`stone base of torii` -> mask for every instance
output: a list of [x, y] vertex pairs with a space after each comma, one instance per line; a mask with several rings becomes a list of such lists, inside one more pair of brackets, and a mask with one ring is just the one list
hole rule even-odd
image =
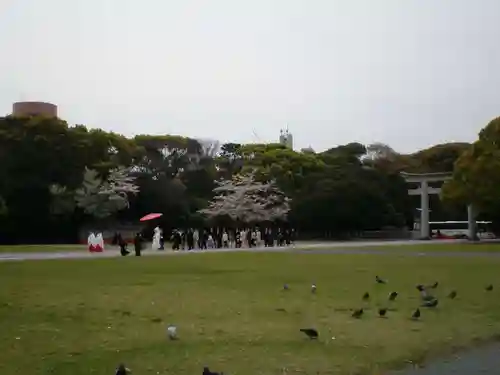
[[[429, 222], [429, 195], [434, 194], [440, 194], [442, 188], [437, 188], [429, 187], [429, 183], [436, 182], [444, 182], [451, 178], [451, 173], [431, 173], [421, 174], [401, 172], [401, 175], [407, 183], [419, 184], [419, 188], [407, 190], [409, 195], [419, 195], [421, 198], [421, 204], [420, 211], [421, 215], [420, 220], [420, 239], [430, 239], [431, 237]], [[471, 204], [468, 207], [468, 238], [471, 240], [477, 240], [476, 214]]]

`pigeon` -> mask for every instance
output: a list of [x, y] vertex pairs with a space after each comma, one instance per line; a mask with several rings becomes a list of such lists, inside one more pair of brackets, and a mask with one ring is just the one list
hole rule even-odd
[[352, 317], [358, 319], [360, 319], [362, 316], [364, 312], [364, 310], [362, 309], [358, 309], [356, 310], [352, 313]]
[[316, 293], [316, 288], [317, 290], [316, 284], [313, 283], [311, 286], [311, 291], [312, 293]]
[[131, 372], [130, 369], [126, 368], [124, 364], [119, 364], [119, 366], [117, 367], [115, 375], [126, 375]]
[[438, 287], [439, 283], [437, 281], [433, 284], [428, 286], [428, 288], [436, 289]]
[[489, 285], [484, 289], [487, 291], [492, 291], [493, 289], [493, 285], [489, 284], [491, 285]]
[[170, 340], [177, 340], [177, 327], [173, 326], [174, 325], [169, 325], [167, 328], [167, 333]]
[[300, 331], [304, 333], [311, 339], [317, 339], [319, 335], [316, 329], [308, 328], [304, 328], [306, 329], [300, 329]]
[[380, 317], [386, 317], [387, 309], [385, 308], [381, 308], [378, 310], [379, 316]]
[[423, 285], [417, 285], [417, 290], [419, 290], [421, 295], [422, 300], [427, 301], [435, 300], [434, 299], [434, 297], [429, 294], [428, 293], [426, 289]]
[[367, 292], [363, 295], [362, 299], [365, 301], [369, 300], [370, 298], [370, 296], [368, 292]]
[[412, 315], [412, 319], [415, 320], [419, 319], [421, 315], [420, 309], [417, 308]]
[[421, 300], [428, 302], [428, 301], [432, 301], [436, 298], [435, 297], [426, 293], [423, 293], [421, 298], [423, 299]]
[[389, 301], [393, 301], [397, 298], [398, 294], [397, 292], [391, 292], [389, 295]]
[[285, 283], [283, 287], [283, 290], [288, 291], [289, 289], [289, 288], [288, 284]]
[[222, 375], [224, 374], [223, 372], [217, 373], [219, 372], [214, 372], [210, 371], [208, 367], [204, 367], [203, 370], [202, 375]]
[[431, 308], [437, 307], [438, 303], [438, 299], [432, 299], [434, 300], [424, 301], [424, 304], [423, 302], [422, 307], [433, 307]]
[[448, 296], [450, 299], [455, 299], [457, 295], [457, 293], [454, 289], [453, 292], [452, 290]]
[[377, 275], [376, 277], [375, 275], [375, 279], [377, 283], [382, 284], [386, 284], [387, 282], [387, 281], [381, 278]]

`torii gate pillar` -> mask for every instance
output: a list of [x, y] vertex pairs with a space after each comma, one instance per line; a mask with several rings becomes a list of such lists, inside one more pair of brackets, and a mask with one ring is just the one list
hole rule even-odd
[[[408, 189], [408, 195], [420, 195], [421, 199], [420, 237], [422, 239], [430, 239], [431, 236], [429, 224], [429, 194], [438, 194], [441, 192], [441, 188], [433, 188], [429, 187], [429, 182], [443, 182], [451, 178], [451, 173], [434, 173], [418, 174], [401, 172], [401, 176], [409, 183], [418, 183], [419, 187], [415, 189]], [[470, 240], [476, 240], [477, 236], [475, 214], [473, 207], [470, 205], [468, 208], [468, 236]]]
[[419, 190], [421, 201], [421, 211], [420, 209], [421, 217], [420, 223], [421, 235], [421, 239], [430, 239], [430, 227], [429, 223], [430, 219], [429, 195], [430, 194], [429, 190], [428, 181], [424, 180], [420, 182], [420, 187], [415, 190]]
[[476, 213], [473, 206], [469, 205], [467, 208], [468, 218], [468, 236], [469, 240], [474, 241], [480, 240], [477, 234], [476, 216]]

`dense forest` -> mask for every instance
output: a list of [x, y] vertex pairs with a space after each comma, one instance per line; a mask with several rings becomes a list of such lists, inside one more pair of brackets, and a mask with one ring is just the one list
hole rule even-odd
[[290, 206], [286, 221], [301, 233], [348, 233], [411, 226], [419, 206], [418, 198], [408, 196], [408, 187], [399, 172], [453, 172], [453, 179], [445, 184], [442, 195], [431, 201], [433, 220], [466, 218], [465, 204], [474, 203], [482, 216], [498, 222], [500, 213], [500, 119], [495, 119], [482, 130], [476, 142], [442, 144], [411, 154], [401, 154], [385, 144], [363, 145], [355, 142], [331, 148], [323, 152], [297, 152], [279, 144], [221, 144], [174, 135], [141, 135], [131, 138], [80, 125], [70, 126], [61, 119], [44, 117], [0, 117], [0, 243], [39, 242], [71, 242], [76, 240], [78, 228], [86, 224], [103, 226], [118, 222], [137, 222], [140, 217], [151, 212], [163, 212], [162, 225], [166, 229], [208, 225], [202, 212], [212, 200], [218, 180], [230, 180], [235, 176], [251, 173], [260, 182], [272, 181], [289, 198]]

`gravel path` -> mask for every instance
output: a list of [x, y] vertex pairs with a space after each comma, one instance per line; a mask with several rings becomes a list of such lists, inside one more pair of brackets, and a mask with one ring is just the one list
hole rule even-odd
[[[239, 252], [288, 252], [293, 251], [297, 253], [326, 254], [360, 254], [393, 255], [396, 253], [400, 255], [418, 257], [422, 256], [441, 257], [491, 257], [500, 258], [500, 252], [496, 253], [476, 251], [472, 252], [434, 251], [423, 251], [419, 252], [394, 249], [394, 247], [403, 246], [422, 245], [423, 241], [408, 240], [404, 241], [362, 241], [340, 242], [319, 242], [315, 243], [311, 242], [298, 243], [294, 246], [281, 248], [280, 247], [268, 248], [263, 247], [250, 249], [218, 249], [183, 251], [173, 251], [168, 249], [164, 251], [153, 251], [148, 249], [142, 252], [144, 256], [171, 256], [204, 253]], [[0, 253], [0, 262], [5, 261], [18, 261], [37, 260], [60, 259], [81, 259], [104, 258], [119, 257], [120, 253], [116, 247], [111, 247], [102, 253], [92, 253], [85, 251], [78, 251], [27, 253]], [[424, 242], [436, 244], [463, 243], [465, 241], [457, 240], [438, 240]], [[387, 247], [387, 250], [362, 249], [368, 247], [379, 247], [381, 246]], [[133, 256], [132, 252], [129, 256]]]

